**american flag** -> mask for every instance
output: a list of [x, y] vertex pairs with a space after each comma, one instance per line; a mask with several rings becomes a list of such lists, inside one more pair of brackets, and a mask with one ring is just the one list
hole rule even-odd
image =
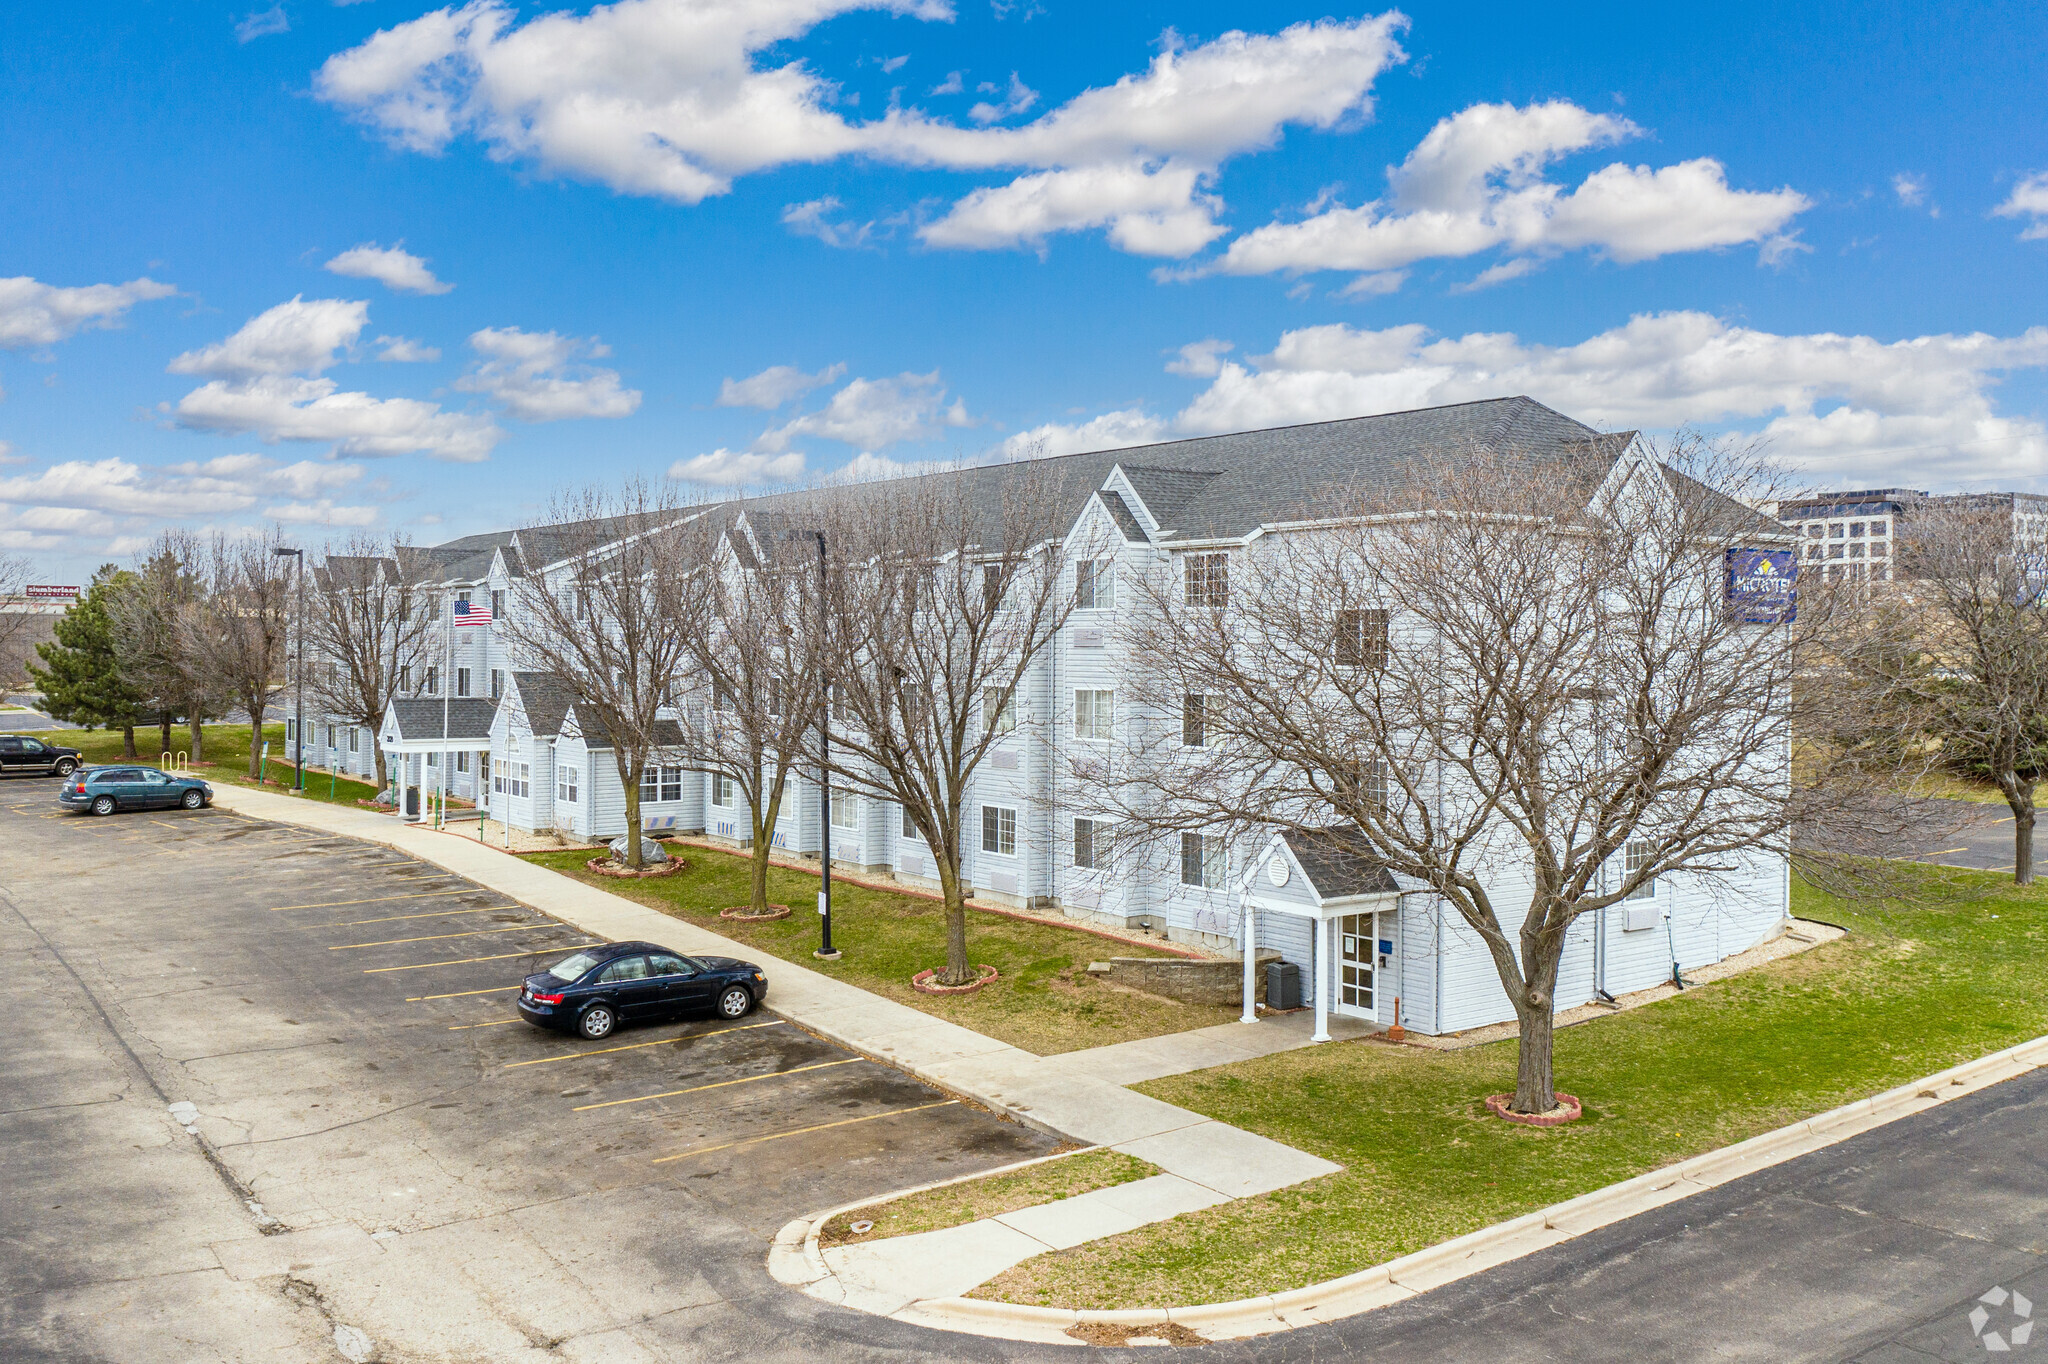
[[459, 626], [482, 625], [491, 623], [492, 615], [489, 606], [480, 602], [457, 600], [454, 605], [454, 625]]

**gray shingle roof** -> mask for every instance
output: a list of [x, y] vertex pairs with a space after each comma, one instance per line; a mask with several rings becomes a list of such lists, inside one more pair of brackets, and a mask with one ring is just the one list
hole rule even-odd
[[1127, 542], [1144, 543], [1148, 540], [1140, 522], [1120, 492], [1113, 490], [1103, 490], [1100, 496], [1111, 517]]
[[1281, 833], [1297, 863], [1301, 866], [1317, 896], [1324, 901], [1378, 893], [1399, 893], [1400, 887], [1390, 871], [1370, 850], [1366, 841], [1356, 828], [1333, 826], [1311, 834], [1291, 829]]
[[576, 698], [573, 692], [559, 676], [549, 672], [531, 671], [514, 671], [511, 676], [527, 721], [529, 731], [535, 736], [546, 737], [558, 734], [563, 720]]
[[[440, 739], [455, 741], [488, 741], [492, 722], [498, 702], [486, 698], [408, 698], [392, 701], [392, 710], [398, 725], [400, 739], [410, 741]], [[446, 709], [448, 731], [443, 733], [444, 705]]]

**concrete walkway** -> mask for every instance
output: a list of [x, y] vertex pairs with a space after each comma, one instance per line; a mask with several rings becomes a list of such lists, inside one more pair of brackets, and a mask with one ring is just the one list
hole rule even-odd
[[[1337, 1164], [1122, 1087], [1127, 1084], [1308, 1045], [1305, 1014], [1219, 1027], [1044, 1058], [793, 963], [768, 959], [770, 1008], [826, 1038], [1056, 1135], [1129, 1153], [1161, 1167], [1161, 1176], [968, 1227], [853, 1248], [806, 1290], [888, 1316], [922, 1299], [953, 1297], [1028, 1257], [1236, 1198], [1251, 1197], [1340, 1170]], [[461, 836], [405, 823], [393, 816], [222, 784], [215, 788], [215, 803], [224, 810], [387, 845], [437, 865], [607, 940], [644, 940], [694, 955], [754, 956], [745, 945]]]

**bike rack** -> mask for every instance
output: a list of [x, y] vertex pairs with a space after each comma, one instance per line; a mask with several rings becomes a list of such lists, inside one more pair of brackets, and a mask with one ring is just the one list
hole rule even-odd
[[163, 751], [160, 756], [160, 767], [167, 770], [186, 772], [190, 770], [190, 758], [189, 751], [179, 751], [175, 753], [168, 751]]

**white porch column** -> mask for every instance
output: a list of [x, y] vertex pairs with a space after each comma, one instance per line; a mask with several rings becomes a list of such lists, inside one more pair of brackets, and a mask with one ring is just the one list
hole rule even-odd
[[1241, 1023], [1255, 1023], [1257, 1019], [1255, 1005], [1256, 983], [1256, 928], [1255, 911], [1247, 895], [1243, 898], [1241, 943], [1243, 955]]
[[1311, 1038], [1312, 1042], [1325, 1042], [1331, 1039], [1328, 1027], [1329, 1014], [1331, 947], [1329, 930], [1334, 921], [1318, 919], [1314, 923], [1312, 962], [1314, 985], [1315, 1030]]

